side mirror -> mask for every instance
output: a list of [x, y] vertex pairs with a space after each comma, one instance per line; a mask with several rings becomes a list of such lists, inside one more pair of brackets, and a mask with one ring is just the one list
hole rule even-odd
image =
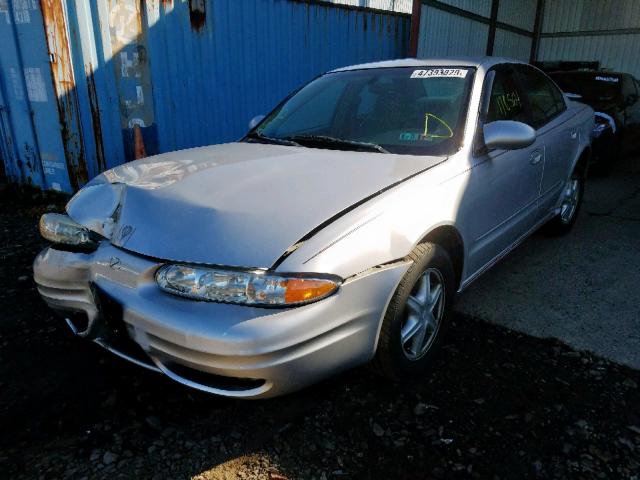
[[265, 117], [265, 115], [257, 115], [250, 120], [249, 125], [249, 130], [253, 130]]
[[536, 136], [535, 130], [531, 127], [521, 122], [507, 120], [503, 121], [496, 121], [488, 123], [483, 126], [484, 141], [487, 149], [499, 149], [512, 150], [524, 148], [534, 143]]

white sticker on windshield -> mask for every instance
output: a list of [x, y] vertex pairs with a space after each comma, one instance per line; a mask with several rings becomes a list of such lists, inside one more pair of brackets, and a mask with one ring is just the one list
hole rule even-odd
[[596, 76], [595, 79], [596, 81], [611, 82], [615, 83], [619, 82], [619, 78], [618, 77], [608, 76]]
[[423, 70], [414, 70], [410, 78], [465, 78], [468, 70], [464, 69], [435, 68], [433, 69]]

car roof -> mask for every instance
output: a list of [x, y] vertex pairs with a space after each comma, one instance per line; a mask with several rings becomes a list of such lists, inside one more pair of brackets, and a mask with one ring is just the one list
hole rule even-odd
[[373, 62], [348, 66], [332, 70], [331, 72], [335, 72], [365, 69], [403, 67], [442, 67], [449, 66], [472, 67], [482, 67], [489, 68], [494, 65], [505, 63], [525, 63], [518, 60], [504, 57], [481, 56], [475, 57], [450, 57], [428, 58], [422, 59], [410, 58]]
[[619, 76], [630, 75], [630, 74], [622, 72], [605, 71], [595, 70], [557, 70], [548, 73], [554, 75], [562, 75], [566, 74], [573, 75], [602, 75]]

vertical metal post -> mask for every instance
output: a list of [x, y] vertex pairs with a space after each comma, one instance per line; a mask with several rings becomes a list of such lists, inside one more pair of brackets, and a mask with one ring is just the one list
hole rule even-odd
[[544, 0], [537, 0], [536, 9], [536, 14], [534, 24], [530, 55], [529, 62], [533, 63], [537, 60], [542, 29], [543, 18], [544, 14], [545, 2]]
[[411, 19], [410, 40], [409, 52], [408, 53], [410, 57], [417, 57], [417, 53], [420, 33], [420, 25], [422, 4], [422, 0], [413, 0], [412, 9]]
[[495, 38], [497, 23], [498, 14], [499, 8], [499, 0], [492, 0], [490, 21], [488, 34], [486, 51], [486, 55], [493, 55]]

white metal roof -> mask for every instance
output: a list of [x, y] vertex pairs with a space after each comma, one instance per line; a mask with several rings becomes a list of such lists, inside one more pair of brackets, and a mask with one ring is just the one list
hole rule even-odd
[[412, 9], [412, 0], [324, 0], [333, 3], [381, 10], [385, 10], [406, 13], [411, 13]]
[[506, 63], [524, 63], [518, 60], [501, 57], [479, 56], [477, 57], [450, 57], [421, 59], [411, 58], [374, 62], [348, 66], [332, 70], [333, 72], [375, 68], [410, 67], [424, 67], [428, 66], [439, 67], [451, 66], [470, 67], [478, 67], [482, 66], [487, 68], [495, 64]]

